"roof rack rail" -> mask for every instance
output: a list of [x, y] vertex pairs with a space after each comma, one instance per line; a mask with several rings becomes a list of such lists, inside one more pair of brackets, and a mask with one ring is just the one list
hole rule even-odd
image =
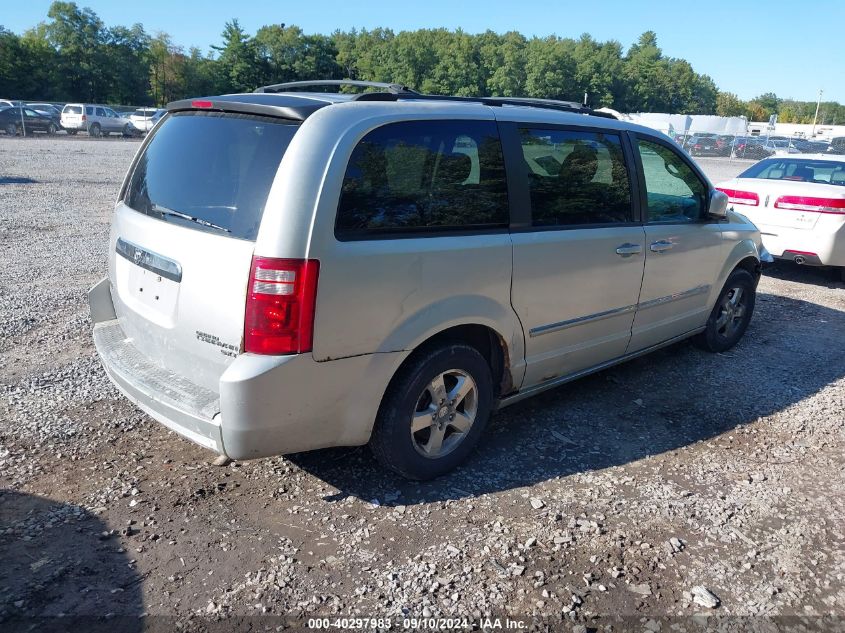
[[352, 98], [357, 101], [396, 101], [402, 99], [440, 101], [452, 101], [474, 103], [495, 107], [508, 106], [521, 106], [548, 109], [614, 119], [618, 118], [609, 112], [595, 110], [576, 102], [550, 99], [523, 97], [476, 97], [422, 94], [402, 84], [344, 79], [345, 80], [321, 80], [299, 81], [276, 84], [262, 87], [255, 90], [256, 93], [271, 92], [280, 92], [292, 89], [333, 86], [349, 86], [379, 88], [382, 92], [367, 92], [356, 95]]
[[442, 95], [414, 94], [383, 94], [382, 100], [397, 100], [401, 99], [424, 100], [453, 101], [477, 103], [493, 107], [510, 106], [518, 106], [531, 107], [583, 114], [606, 118], [617, 119], [612, 114], [591, 109], [576, 102], [538, 98], [518, 97], [469, 97]]
[[320, 80], [298, 81], [275, 84], [257, 88], [254, 93], [270, 93], [310, 87], [345, 86], [350, 86], [374, 88], [379, 88], [391, 95], [405, 95], [403, 94], [415, 95], [420, 94], [412, 89], [400, 84], [382, 82], [362, 81], [346, 79], [342, 80]]

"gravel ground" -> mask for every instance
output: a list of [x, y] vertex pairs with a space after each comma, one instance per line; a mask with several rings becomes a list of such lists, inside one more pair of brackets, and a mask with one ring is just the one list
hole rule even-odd
[[[241, 617], [259, 615], [394, 617], [462, 617], [477, 628], [488, 614], [520, 618], [532, 626], [557, 625], [569, 630], [664, 630], [702, 616], [751, 616], [718, 620], [745, 630], [758, 623], [793, 622], [812, 629], [842, 630], [845, 613], [845, 288], [824, 271], [782, 264], [769, 268], [760, 283], [756, 315], [744, 340], [727, 354], [710, 355], [683, 343], [513, 406], [496, 415], [479, 450], [464, 468], [432, 483], [409, 483], [377, 469], [365, 448], [328, 450], [214, 467], [207, 452], [179, 438], [137, 410], [110, 386], [94, 355], [85, 299], [86, 289], [104, 275], [110, 209], [137, 142], [0, 138], [0, 538], [0, 628], [22, 617], [107, 615], [126, 630], [142, 630], [140, 615], [161, 616], [169, 629], [275, 628], [288, 622]], [[740, 172], [748, 163], [701, 159], [714, 182]]]

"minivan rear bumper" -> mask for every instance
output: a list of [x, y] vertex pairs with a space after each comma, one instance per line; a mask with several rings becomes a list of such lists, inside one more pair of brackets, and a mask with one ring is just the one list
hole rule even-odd
[[109, 281], [104, 279], [89, 291], [89, 303], [94, 329], [94, 341], [107, 375], [122, 393], [152, 417], [181, 435], [207, 448], [235, 459], [246, 459], [298, 452], [328, 447], [361, 445], [368, 442], [385, 387], [408, 352], [378, 353], [322, 362], [315, 361], [311, 355], [271, 356], [240, 354], [224, 372], [219, 381], [219, 393], [215, 393], [155, 364], [138, 351], [124, 333], [114, 312]]
[[144, 357], [125, 335], [117, 319], [95, 323], [93, 334], [95, 345], [107, 375], [123, 394], [148, 414], [171, 429], [200, 445], [220, 453], [224, 453], [220, 423], [218, 395], [154, 364]]

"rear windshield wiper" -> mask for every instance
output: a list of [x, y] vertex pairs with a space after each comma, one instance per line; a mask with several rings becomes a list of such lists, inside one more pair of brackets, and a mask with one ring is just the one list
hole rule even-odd
[[171, 216], [176, 217], [200, 224], [200, 225], [231, 233], [231, 230], [227, 228], [197, 217], [160, 206], [161, 205], [152, 204], [151, 208], [154, 212], [159, 213], [164, 216]]

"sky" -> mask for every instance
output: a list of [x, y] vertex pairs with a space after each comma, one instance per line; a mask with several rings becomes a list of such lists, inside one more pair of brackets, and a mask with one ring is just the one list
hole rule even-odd
[[[319, 0], [292, 2], [265, 0], [138, 0], [77, 0], [78, 5], [93, 9], [108, 26], [142, 23], [148, 33], [168, 32], [174, 42], [187, 48], [194, 45], [205, 51], [219, 42], [224, 23], [235, 17], [251, 35], [262, 25], [277, 23], [300, 26], [306, 33], [329, 33], [339, 29], [387, 27], [396, 31], [442, 27], [476, 33], [489, 29], [499, 32], [515, 30], [527, 35], [577, 37], [586, 32], [598, 40], [617, 40], [627, 49], [646, 29], [655, 31], [664, 55], [687, 59], [696, 71], [711, 76], [721, 90], [732, 92], [746, 100], [765, 92], [775, 92], [779, 97], [813, 101], [823, 89], [823, 99], [845, 103], [845, 0], [819, 0], [804, 3], [793, 0], [698, 0], [614, 0], [576, 1], [426, 0], [422, 2], [387, 0]], [[3, 1], [0, 24], [18, 34], [44, 20], [51, 0]]]

